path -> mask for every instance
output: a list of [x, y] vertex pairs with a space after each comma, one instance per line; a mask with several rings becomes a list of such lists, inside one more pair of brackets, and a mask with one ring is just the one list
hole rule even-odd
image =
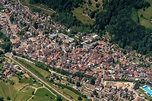
[[29, 70], [17, 61], [11, 57], [13, 56], [10, 55], [10, 53], [6, 53], [5, 56], [9, 58], [16, 63], [23, 69], [25, 70], [33, 76], [34, 78], [38, 80], [46, 86], [51, 89], [55, 92], [60, 95], [64, 98], [69, 101], [73, 101], [72, 100], [61, 93], [54, 88], [52, 87], [47, 83], [36, 75]]
[[46, 89], [55, 96], [56, 96], [52, 91], [43, 85], [44, 86], [40, 87], [28, 86], [30, 87], [34, 89], [35, 89], [34, 94], [26, 101], [30, 101], [35, 95], [38, 89], [45, 88]]

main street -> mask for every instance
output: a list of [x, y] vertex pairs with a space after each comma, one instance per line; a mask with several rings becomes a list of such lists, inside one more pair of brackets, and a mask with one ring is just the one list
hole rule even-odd
[[23, 69], [27, 71], [29, 73], [36, 79], [38, 80], [49, 88], [56, 92], [56, 93], [60, 95], [64, 98], [69, 101], [73, 101], [67, 97], [59, 92], [55, 89], [52, 87], [47, 83], [36, 75], [29, 70], [21, 64], [14, 59], [13, 58], [11, 53], [6, 53], [5, 56], [9, 58], [16, 63]]

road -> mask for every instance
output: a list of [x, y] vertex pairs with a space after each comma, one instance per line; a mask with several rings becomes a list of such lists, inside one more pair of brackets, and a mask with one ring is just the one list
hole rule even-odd
[[13, 56], [21, 59], [23, 59], [28, 62], [34, 64], [35, 64], [35, 63], [25, 58], [24, 58], [17, 56]]
[[21, 68], [25, 70], [29, 73], [36, 79], [38, 80], [46, 86], [51, 89], [64, 98], [69, 101], [73, 101], [67, 97], [59, 92], [48, 84], [43, 80], [29, 70], [21, 64], [14, 59], [12, 58], [12, 54], [8, 53], [6, 53], [5, 56], [9, 58], [13, 61], [17, 63]]

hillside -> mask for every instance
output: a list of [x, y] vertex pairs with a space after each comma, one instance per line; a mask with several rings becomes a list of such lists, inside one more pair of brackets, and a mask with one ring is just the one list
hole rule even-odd
[[151, 6], [149, 6], [149, 7], [145, 9], [141, 9], [137, 11], [139, 19], [140, 24], [146, 27], [147, 28], [152, 28], [152, 22], [151, 24], [152, 15], [151, 11], [152, 11], [152, 0], [146, 0]]
[[31, 0], [30, 2], [31, 4], [36, 3], [41, 3], [46, 5], [54, 9], [54, 10], [61, 11], [71, 11], [72, 8], [77, 7], [85, 1], [83, 0]]
[[[150, 35], [151, 29], [147, 29], [139, 23], [133, 19], [132, 14], [133, 13], [137, 10], [143, 9], [147, 9], [150, 5], [149, 3], [143, 0], [138, 0], [134, 1], [130, 0], [118, 0], [112, 1], [114, 0], [108, 1], [110, 0], [104, 0], [103, 5], [103, 7], [104, 11], [100, 11], [97, 15], [96, 17], [95, 28], [98, 31], [106, 30], [109, 34], [111, 37], [111, 42], [119, 44], [120, 47], [128, 49], [134, 49], [138, 51], [139, 53], [146, 54], [150, 53], [152, 49], [152, 44], [151, 46], [152, 39], [151, 41]], [[103, 32], [99, 33], [102, 34], [102, 33]]]
[[110, 0], [59, 0], [44, 0], [46, 1], [38, 0], [30, 0], [31, 5], [32, 4], [42, 4], [46, 5], [56, 11], [58, 12], [52, 16], [54, 20], [58, 21], [62, 24], [63, 24], [69, 28], [76, 26], [78, 27], [75, 27], [80, 29], [75, 31], [81, 31], [85, 30], [85, 32], [95, 32], [100, 34], [101, 36], [106, 31], [108, 32], [111, 38], [111, 42], [119, 44], [120, 47], [125, 48], [131, 50], [133, 49], [138, 51], [138, 52], [143, 54], [147, 54], [151, 53], [152, 47], [150, 35], [151, 31], [151, 22], [150, 24], [151, 14], [149, 12], [151, 8], [151, 1], [149, 0], [138, 0], [134, 1], [130, 0], [114, 0], [116, 1]]

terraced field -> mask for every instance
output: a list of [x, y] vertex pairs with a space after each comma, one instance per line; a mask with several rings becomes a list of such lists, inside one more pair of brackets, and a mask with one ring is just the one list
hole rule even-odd
[[144, 10], [145, 9], [140, 9], [138, 12], [139, 20], [141, 25], [145, 26], [147, 28], [152, 28], [152, 25], [150, 21], [152, 18], [152, 0], [147, 0], [145, 1], [149, 2], [151, 6]]

